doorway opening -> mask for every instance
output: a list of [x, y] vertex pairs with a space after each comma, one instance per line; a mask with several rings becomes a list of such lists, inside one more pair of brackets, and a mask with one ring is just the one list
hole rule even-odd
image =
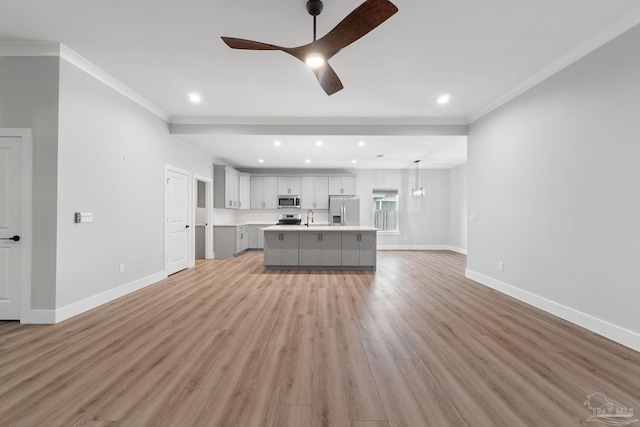
[[212, 221], [211, 217], [212, 213], [212, 183], [211, 179], [199, 176], [195, 176], [194, 185], [195, 185], [194, 198], [195, 203], [194, 208], [195, 215], [194, 220], [195, 229], [194, 248], [195, 259], [209, 259], [213, 258], [213, 244]]

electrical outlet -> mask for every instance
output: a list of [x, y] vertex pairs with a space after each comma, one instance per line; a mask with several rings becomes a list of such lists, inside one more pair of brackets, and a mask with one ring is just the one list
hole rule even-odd
[[498, 265], [498, 267], [500, 271], [504, 271], [504, 264], [503, 262], [499, 262]]
[[474, 222], [478, 220], [478, 215], [476, 213], [472, 213], [471, 215], [470, 213], [470, 220]]
[[125, 265], [123, 264], [119, 264], [119, 273], [122, 273], [120, 274], [124, 273], [125, 269]]
[[76, 212], [74, 216], [74, 219], [75, 223], [88, 223], [93, 222], [93, 214], [91, 213]]

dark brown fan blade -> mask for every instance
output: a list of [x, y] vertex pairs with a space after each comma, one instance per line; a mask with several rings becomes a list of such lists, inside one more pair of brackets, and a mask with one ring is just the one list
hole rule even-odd
[[282, 50], [285, 48], [278, 46], [250, 40], [228, 37], [222, 37], [222, 39], [228, 46], [234, 49], [260, 50]]
[[320, 52], [325, 55], [325, 60], [329, 59], [339, 51], [368, 33], [388, 19], [399, 10], [394, 4], [387, 0], [366, 0], [339, 23], [328, 33], [314, 43]]
[[315, 73], [321, 86], [327, 94], [328, 96], [344, 88], [339, 78], [333, 69], [326, 61], [322, 66], [317, 69], [314, 69], [314, 73]]
[[344, 88], [334, 69], [326, 61], [342, 49], [367, 34], [388, 19], [398, 11], [397, 7], [388, 0], [366, 0], [348, 15], [329, 32], [321, 38], [309, 44], [292, 48], [283, 47], [249, 40], [227, 37], [221, 39], [230, 47], [236, 49], [259, 50], [280, 50], [304, 62], [309, 53], [315, 52], [324, 56], [325, 64], [314, 71], [320, 84], [328, 96]]

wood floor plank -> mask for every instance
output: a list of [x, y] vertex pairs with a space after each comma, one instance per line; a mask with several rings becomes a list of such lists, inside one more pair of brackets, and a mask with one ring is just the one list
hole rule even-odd
[[419, 407], [407, 383], [404, 379], [393, 357], [386, 344], [383, 340], [365, 340], [364, 345], [369, 362], [384, 408], [387, 420], [391, 426], [410, 426], [421, 425], [424, 421]]
[[255, 373], [256, 379], [255, 385], [248, 396], [244, 407], [239, 408], [236, 425], [251, 427], [261, 427], [272, 426], [277, 427], [277, 423], [281, 406], [279, 405], [281, 380], [287, 367], [283, 361], [286, 360], [287, 348], [283, 347], [267, 347], [265, 350], [265, 356], [262, 364]]
[[357, 330], [356, 323], [351, 319], [337, 319], [335, 328], [336, 336], [343, 375], [343, 386], [345, 390], [349, 412], [350, 420], [386, 420], [382, 404], [368, 360]]
[[276, 425], [280, 427], [293, 427], [310, 426], [312, 417], [311, 406], [309, 405], [284, 405], [280, 407], [279, 416]]
[[588, 394], [599, 392], [627, 407], [640, 408], [640, 353], [469, 280], [464, 276], [466, 257], [448, 251], [379, 251], [377, 271], [264, 271], [261, 252], [249, 252], [233, 259], [197, 261], [196, 267], [177, 273], [160, 282], [55, 325], [29, 325], [0, 321], [0, 425], [15, 426], [297, 426], [387, 427], [392, 426], [586, 426], [591, 412], [583, 403]]
[[286, 369], [283, 373], [280, 386], [281, 404], [291, 406], [310, 406], [312, 402], [312, 383], [314, 352], [315, 323], [315, 316], [311, 315], [298, 315], [294, 330], [287, 345], [287, 352]]
[[386, 421], [354, 421], [351, 423], [351, 427], [389, 427], [389, 423]]
[[[514, 414], [501, 414], [505, 409], [504, 404], [499, 399], [486, 405], [486, 398], [490, 396], [490, 391], [481, 381], [476, 378], [471, 368], [461, 369], [449, 358], [457, 351], [456, 347], [446, 347], [435, 345], [421, 332], [405, 332], [413, 345], [420, 361], [444, 391], [466, 425], [488, 427], [499, 425], [523, 425]], [[472, 374], [470, 378], [464, 373], [470, 370]], [[458, 365], [465, 366], [458, 361]]]
[[350, 425], [349, 413], [346, 398], [346, 392], [343, 385], [343, 375], [338, 349], [338, 342], [334, 328], [316, 328], [313, 369], [312, 427], [326, 427], [330, 426], [343, 427]]
[[440, 426], [455, 426], [464, 427], [466, 425], [449, 399], [449, 398], [435, 378], [422, 362], [415, 359], [409, 360], [397, 360], [396, 363], [402, 375], [418, 405], [424, 420], [428, 420], [429, 425]]

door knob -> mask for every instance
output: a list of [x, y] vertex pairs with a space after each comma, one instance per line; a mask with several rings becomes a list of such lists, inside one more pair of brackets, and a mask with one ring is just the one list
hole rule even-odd
[[185, 227], [186, 229], [190, 228], [190, 225], [186, 225]]
[[13, 237], [5, 238], [0, 238], [0, 240], [11, 240], [15, 242], [18, 242], [20, 240], [20, 236], [18, 235], [14, 235]]

